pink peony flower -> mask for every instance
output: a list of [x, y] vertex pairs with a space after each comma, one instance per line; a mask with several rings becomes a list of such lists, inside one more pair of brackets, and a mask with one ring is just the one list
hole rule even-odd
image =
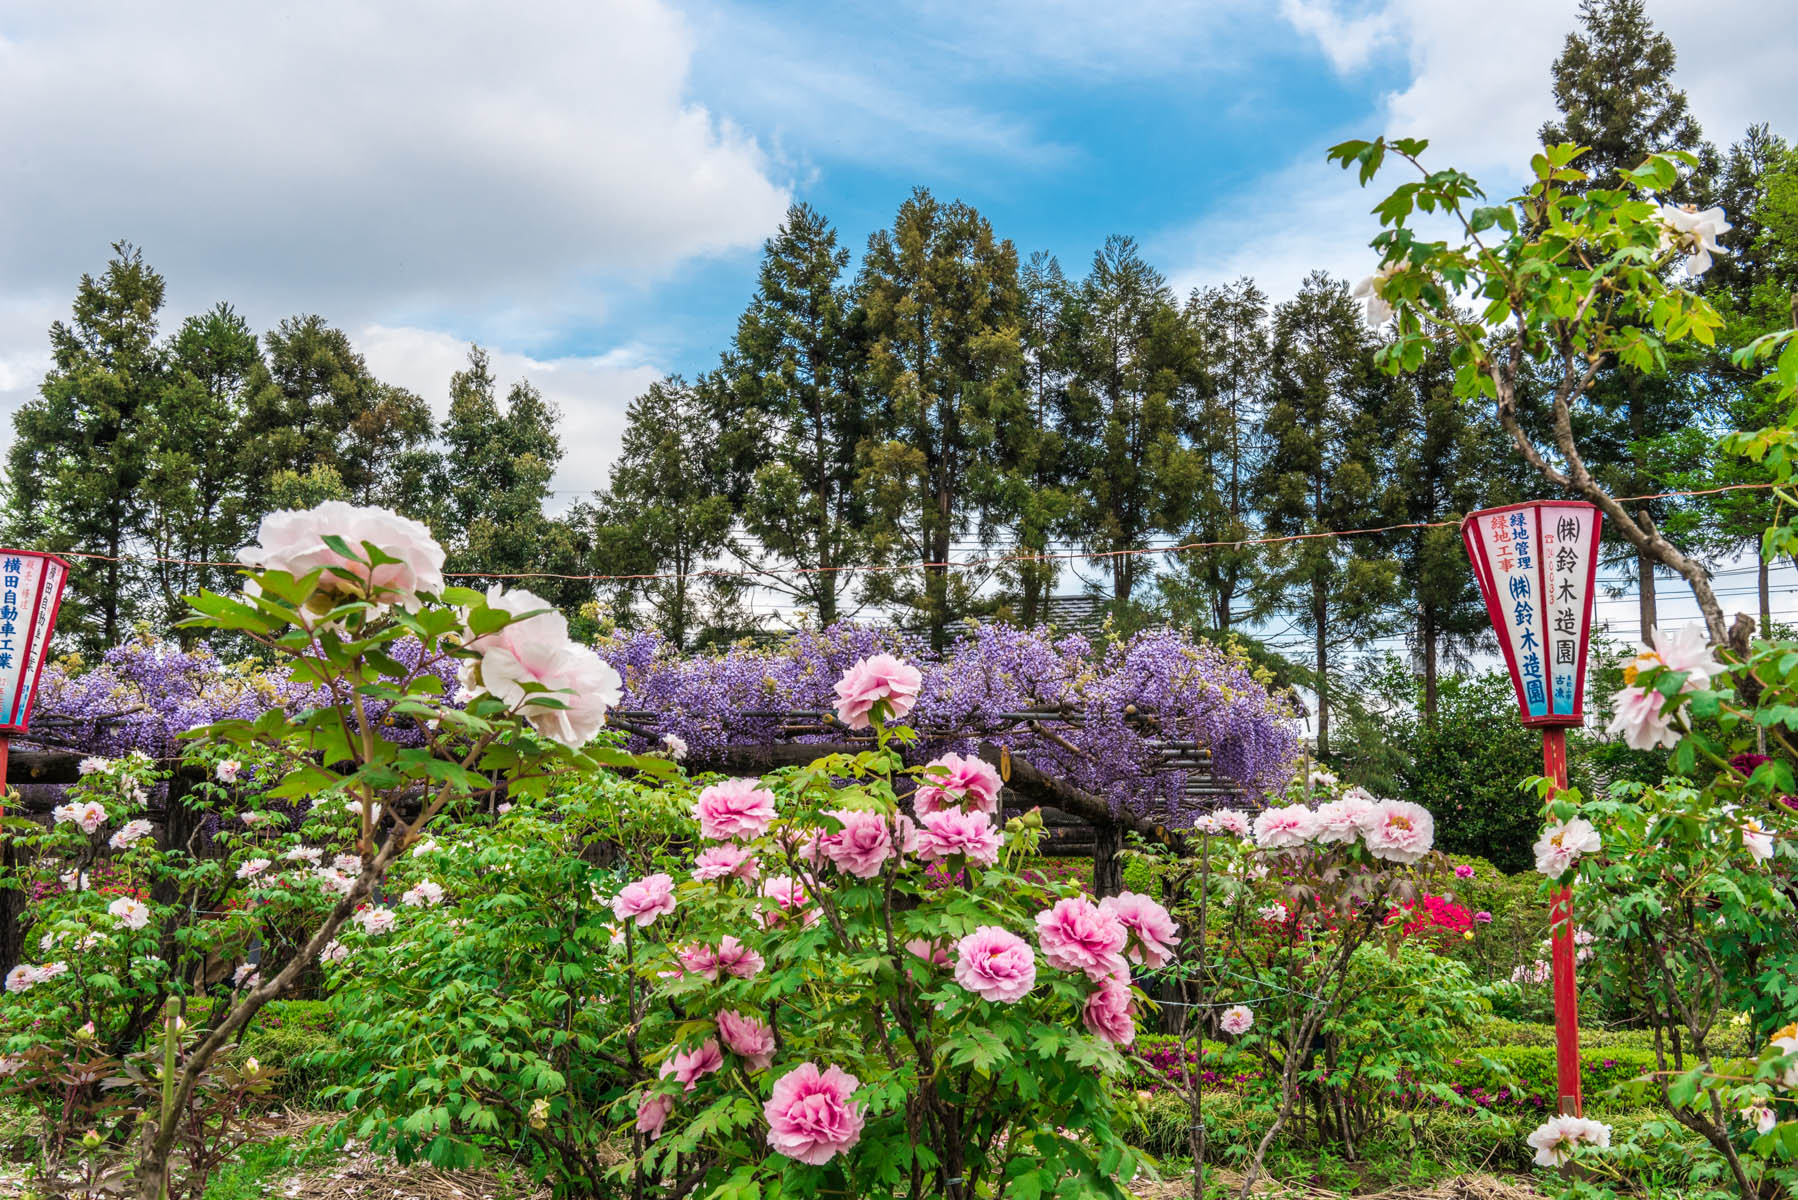
[[1459, 864], [1454, 867], [1454, 875], [1460, 879], [1469, 879], [1474, 877], [1476, 873], [1475, 868], [1468, 864]]
[[1083, 1024], [1093, 1034], [1116, 1045], [1130, 1045], [1136, 1033], [1133, 1008], [1133, 998], [1127, 979], [1114, 976], [1099, 981], [1088, 997], [1082, 1015]]
[[672, 1077], [684, 1085], [687, 1092], [694, 1091], [698, 1079], [720, 1070], [723, 1065], [723, 1056], [717, 1040], [709, 1037], [696, 1049], [675, 1051], [663, 1061], [659, 1073], [662, 1078]]
[[1235, 1005], [1225, 1010], [1220, 1019], [1219, 1026], [1222, 1031], [1232, 1036], [1240, 1036], [1248, 1032], [1254, 1024], [1254, 1016], [1252, 1010], [1242, 1005]]
[[769, 1124], [768, 1143], [777, 1154], [812, 1165], [821, 1165], [858, 1143], [865, 1121], [864, 1108], [850, 1099], [860, 1080], [833, 1065], [822, 1073], [814, 1062], [804, 1062], [774, 1083], [771, 1096], [764, 1106], [764, 1114]]
[[991, 1002], [1015, 1003], [1029, 993], [1035, 982], [1036, 970], [1033, 951], [1023, 939], [1001, 927], [986, 925], [961, 938], [956, 945], [955, 980], [964, 988]]
[[127, 822], [109, 838], [108, 845], [115, 849], [125, 849], [150, 834], [153, 828], [150, 822], [144, 819], [134, 819]]
[[620, 920], [634, 919], [639, 927], [647, 926], [655, 921], [658, 916], [675, 910], [677, 903], [673, 893], [673, 879], [665, 873], [657, 873], [626, 885], [613, 900], [611, 906], [616, 918]]
[[858, 661], [847, 670], [835, 687], [837, 698], [836, 715], [849, 729], [870, 729], [876, 705], [884, 705], [883, 722], [902, 720], [915, 705], [923, 678], [918, 670], [889, 654], [883, 653]]
[[1433, 844], [1433, 816], [1421, 806], [1407, 801], [1381, 800], [1376, 804], [1365, 833], [1365, 843], [1369, 852], [1378, 858], [1402, 864], [1414, 863], [1428, 853]]
[[1045, 961], [1062, 970], [1083, 972], [1094, 982], [1110, 976], [1127, 975], [1127, 967], [1121, 953], [1127, 938], [1125, 926], [1112, 914], [1102, 910], [1086, 897], [1061, 899], [1051, 909], [1038, 913], [1034, 918], [1038, 933], [1038, 939]]
[[[620, 701], [623, 683], [615, 670], [592, 650], [569, 639], [566, 619], [542, 598], [524, 589], [505, 590], [496, 585], [487, 592], [487, 607], [517, 616], [528, 612], [537, 614], [514, 621], [499, 631], [473, 638], [466, 646], [480, 653], [480, 660], [464, 662], [461, 672], [463, 685], [478, 693], [485, 692], [522, 713], [540, 735], [572, 749], [586, 745], [604, 724], [607, 711]], [[539, 685], [548, 691], [529, 691], [526, 685]]]
[[774, 793], [760, 786], [759, 780], [745, 778], [733, 778], [705, 788], [697, 798], [692, 811], [700, 826], [701, 836], [711, 841], [723, 841], [743, 837], [756, 837], [766, 833], [776, 815]]
[[635, 1124], [636, 1131], [647, 1135], [653, 1141], [660, 1137], [664, 1125], [674, 1106], [674, 1097], [666, 1094], [650, 1094], [641, 1098], [638, 1105]]
[[885, 815], [874, 811], [842, 809], [829, 811], [828, 815], [843, 823], [842, 831], [824, 834], [819, 843], [822, 853], [840, 869], [851, 875], [865, 879], [876, 877], [893, 850], [891, 830]]
[[244, 862], [236, 872], [236, 878], [243, 880], [250, 880], [262, 875], [271, 864], [270, 860], [265, 858], [253, 858]]
[[358, 911], [353, 919], [361, 926], [368, 935], [378, 936], [391, 930], [395, 922], [395, 915], [392, 910], [384, 907], [369, 907]]
[[676, 957], [684, 971], [715, 981], [719, 978], [720, 964], [717, 948], [702, 943], [693, 943], [676, 950]]
[[103, 805], [96, 801], [72, 802], [52, 808], [53, 824], [77, 823], [84, 833], [91, 835], [106, 822], [107, 814]]
[[1701, 624], [1693, 623], [1672, 632], [1656, 628], [1650, 631], [1652, 646], [1639, 644], [1636, 658], [1625, 667], [1626, 682], [1634, 683], [1636, 675], [1660, 666], [1672, 672], [1685, 672], [1688, 676], [1680, 691], [1686, 693], [1709, 689], [1711, 678], [1723, 669], [1713, 655], [1706, 628]]
[[764, 1070], [770, 1066], [777, 1042], [770, 1026], [759, 1019], [730, 1010], [721, 1010], [717, 1016], [718, 1031], [723, 1043], [732, 1053], [744, 1058], [750, 1070]]
[[765, 967], [764, 959], [751, 948], [744, 946], [736, 937], [728, 935], [721, 939], [717, 952], [718, 969], [736, 978], [747, 979], [755, 977]]
[[150, 909], [144, 902], [131, 897], [122, 897], [109, 904], [108, 912], [118, 920], [126, 928], [135, 930], [145, 928], [150, 918]]
[[[416, 611], [422, 594], [437, 595], [443, 591], [444, 551], [424, 525], [384, 508], [358, 506], [332, 499], [305, 511], [285, 510], [263, 516], [258, 532], [258, 543], [239, 551], [240, 561], [260, 569], [283, 571], [297, 578], [323, 568], [314, 596], [305, 601], [303, 611], [313, 617], [321, 616], [347, 596], [372, 593], [368, 598]], [[330, 535], [340, 536], [359, 557], [368, 558], [365, 542], [398, 561], [371, 568], [331, 549], [323, 540]], [[245, 590], [255, 591], [253, 579]]]
[[914, 808], [918, 815], [955, 808], [998, 815], [998, 799], [1002, 784], [997, 770], [981, 758], [950, 753], [933, 760], [925, 765], [925, 775], [914, 797]]
[[1164, 907], [1150, 897], [1127, 891], [1113, 897], [1107, 897], [1100, 901], [1099, 908], [1118, 920], [1132, 936], [1128, 956], [1131, 961], [1153, 967], [1164, 966], [1173, 959], [1173, 948], [1180, 940], [1176, 933], [1177, 925]]
[[984, 811], [965, 812], [953, 808], [922, 815], [920, 819], [923, 827], [917, 835], [917, 854], [922, 861], [931, 862], [964, 854], [969, 862], [989, 866], [996, 863], [1003, 843], [1003, 832], [993, 827], [990, 816]]
[[809, 897], [802, 882], [789, 876], [776, 876], [764, 881], [760, 890], [761, 896], [774, 901], [776, 908], [770, 912], [765, 906], [756, 913], [757, 920], [767, 929], [780, 926], [788, 915], [798, 915], [803, 926], [814, 925], [819, 918], [819, 913], [810, 906]]
[[1352, 843], [1362, 836], [1374, 818], [1377, 803], [1357, 789], [1339, 799], [1320, 805], [1316, 811], [1315, 840], [1322, 844], [1339, 843]]
[[1585, 819], [1576, 817], [1564, 823], [1554, 822], [1546, 827], [1542, 836], [1533, 846], [1537, 871], [1552, 879], [1564, 876], [1584, 854], [1601, 852], [1602, 840], [1595, 828]]
[[413, 907], [433, 907], [440, 903], [444, 895], [444, 888], [434, 881], [424, 880], [404, 892], [401, 897], [401, 904]]
[[1305, 805], [1288, 805], [1265, 810], [1254, 819], [1253, 828], [1256, 845], [1263, 850], [1281, 850], [1302, 847], [1317, 834], [1317, 816]]
[[1235, 809], [1223, 809], [1200, 816], [1195, 822], [1195, 828], [1202, 833], [1215, 834], [1227, 834], [1246, 839], [1252, 836], [1253, 827], [1250, 819], [1245, 812]]
[[1658, 693], [1634, 686], [1627, 686], [1614, 695], [1615, 712], [1606, 729], [1607, 733], [1622, 735], [1627, 745], [1636, 750], [1650, 750], [1658, 747], [1673, 748], [1679, 743], [1680, 734], [1671, 716], [1661, 713], [1666, 698]]
[[759, 872], [759, 860], [749, 849], [733, 845], [720, 845], [706, 848], [695, 857], [692, 877], [700, 883], [725, 878], [735, 878], [753, 881]]
[[907, 940], [904, 947], [908, 952], [935, 967], [945, 967], [949, 965], [950, 959], [948, 948], [944, 943], [920, 938]]

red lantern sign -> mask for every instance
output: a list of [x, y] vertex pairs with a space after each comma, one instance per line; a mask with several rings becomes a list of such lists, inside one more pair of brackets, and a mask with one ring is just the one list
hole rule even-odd
[[[0, 747], [4, 745], [5, 735], [26, 733], [42, 667], [45, 663], [68, 572], [68, 563], [52, 554], [0, 548]], [[4, 763], [4, 749], [0, 748], [0, 768]]]
[[1461, 524], [1462, 535], [1516, 690], [1522, 722], [1530, 726], [1576, 726], [1584, 724], [1583, 703], [1588, 647], [1593, 616], [1598, 542], [1602, 517], [1595, 505], [1574, 501], [1534, 501], [1470, 513]]

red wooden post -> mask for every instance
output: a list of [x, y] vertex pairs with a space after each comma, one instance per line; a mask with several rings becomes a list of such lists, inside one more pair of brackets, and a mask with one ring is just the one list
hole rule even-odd
[[[1551, 915], [1551, 957], [1556, 1037], [1558, 1112], [1563, 1115], [1582, 1116], [1582, 1105], [1576, 977], [1576, 957], [1570, 887], [1561, 886], [1553, 892]], [[1565, 728], [1548, 726], [1542, 730], [1544, 775], [1554, 783], [1552, 793], [1568, 786]]]

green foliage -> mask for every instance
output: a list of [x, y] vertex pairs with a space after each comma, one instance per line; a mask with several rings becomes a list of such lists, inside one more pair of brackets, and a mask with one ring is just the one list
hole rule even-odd
[[339, 1043], [340, 1019], [332, 1004], [321, 1000], [276, 1000], [264, 1007], [244, 1037], [240, 1047], [244, 1056], [253, 1057], [278, 1074], [276, 1094], [292, 1104], [303, 1105], [318, 1101], [324, 1088], [338, 1080], [326, 1064]]

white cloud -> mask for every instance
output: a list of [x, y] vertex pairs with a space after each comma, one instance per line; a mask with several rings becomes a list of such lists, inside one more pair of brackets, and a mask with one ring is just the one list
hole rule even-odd
[[1383, 10], [1355, 13], [1342, 12], [1331, 0], [1280, 0], [1280, 15], [1299, 33], [1316, 40], [1337, 71], [1345, 73], [1357, 70], [1366, 65], [1375, 52], [1391, 41], [1393, 30], [1389, 12]]
[[[502, 396], [518, 379], [527, 379], [562, 411], [560, 429], [565, 455], [550, 486], [557, 491], [547, 507], [552, 511], [562, 509], [605, 485], [610, 465], [618, 452], [627, 404], [664, 373], [637, 348], [627, 347], [599, 356], [538, 359], [510, 351], [492, 351], [490, 367]], [[450, 376], [467, 365], [468, 343], [438, 330], [373, 325], [363, 328], [354, 340], [377, 378], [408, 388], [429, 401], [439, 419], [446, 413]]]

